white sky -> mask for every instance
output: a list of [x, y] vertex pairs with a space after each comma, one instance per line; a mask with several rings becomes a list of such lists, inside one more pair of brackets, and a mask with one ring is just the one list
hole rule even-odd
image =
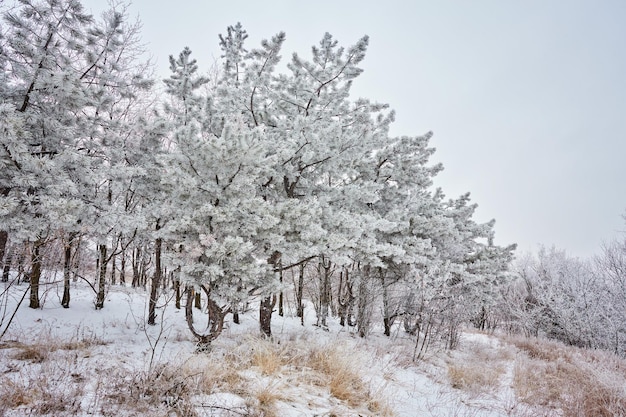
[[[159, 76], [168, 76], [168, 57], [189, 46], [204, 71], [219, 57], [218, 34], [239, 20], [249, 33], [248, 48], [282, 30], [287, 34], [283, 57], [288, 60], [293, 51], [305, 57], [326, 31], [348, 47], [365, 34], [370, 36], [370, 49], [362, 66], [366, 71], [355, 83], [352, 94], [391, 104], [397, 113], [393, 134], [419, 135], [431, 130], [435, 132], [431, 145], [438, 149], [432, 162], [442, 162], [446, 168], [436, 182], [452, 198], [470, 190], [473, 201], [479, 204], [477, 220], [496, 219], [496, 244], [518, 243], [521, 250], [533, 250], [540, 244], [556, 246], [580, 257], [597, 252], [603, 241], [624, 237], [626, 198], [626, 2], [618, 0], [442, 1], [373, 1], [367, 0], [265, 1], [135, 0], [128, 11], [143, 21], [143, 39], [156, 62]], [[97, 15], [104, 5], [103, 0], [84, 0], [85, 6]]]

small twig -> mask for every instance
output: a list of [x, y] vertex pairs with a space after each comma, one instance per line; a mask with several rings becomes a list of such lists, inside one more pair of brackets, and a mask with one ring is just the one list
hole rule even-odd
[[[98, 292], [92, 283], [86, 278], [81, 275], [77, 274], [75, 274], [75, 276], [83, 280], [88, 283], [91, 288], [94, 292], [96, 295]], [[60, 280], [59, 282], [61, 282]]]
[[3, 340], [2, 339], [8, 330], [18, 310], [25, 298], [31, 287], [30, 284], [29, 285], [22, 295], [22, 297], [17, 305], [4, 330], [0, 336], [0, 340]]
[[227, 411], [235, 413], [244, 416], [250, 415], [246, 412], [243, 412], [236, 410], [232, 408], [222, 406], [205, 404], [193, 404], [197, 407], [207, 408], [224, 410]]

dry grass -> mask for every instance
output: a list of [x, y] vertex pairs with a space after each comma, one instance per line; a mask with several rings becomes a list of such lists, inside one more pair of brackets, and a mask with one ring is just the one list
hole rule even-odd
[[49, 359], [50, 355], [55, 352], [60, 350], [67, 351], [75, 351], [79, 350], [84, 351], [88, 350], [92, 347], [106, 345], [106, 342], [98, 338], [83, 338], [78, 340], [62, 341], [45, 335], [38, 343], [26, 344], [19, 342], [13, 342], [9, 344], [5, 344], [3, 348], [9, 349], [9, 348], [18, 350], [11, 357], [17, 360], [28, 361], [34, 363], [41, 363]]
[[95, 392], [97, 399], [93, 404], [95, 414], [101, 413], [107, 416], [127, 415], [130, 410], [132, 415], [153, 416], [174, 414], [184, 416], [194, 416], [195, 412], [191, 400], [194, 390], [177, 366], [161, 365], [150, 371], [146, 372], [123, 369], [101, 373]]
[[448, 376], [450, 383], [453, 388], [460, 389], [468, 392], [474, 394], [482, 393], [492, 391], [500, 385], [500, 379], [504, 371], [504, 367], [496, 363], [490, 362], [483, 362], [479, 363], [460, 364], [452, 363], [448, 363]]
[[502, 379], [507, 369], [507, 365], [514, 358], [513, 349], [508, 346], [503, 346], [498, 339], [490, 336], [486, 338], [481, 337], [464, 343], [461, 351], [448, 353], [449, 357], [446, 361], [447, 381], [453, 388], [461, 390], [473, 396], [498, 392], [502, 383]]
[[207, 355], [196, 355], [189, 358], [180, 368], [181, 374], [187, 379], [193, 382], [195, 389], [200, 392], [207, 394], [218, 392], [231, 392], [237, 394], [241, 394], [245, 385], [245, 378], [240, 375], [239, 370], [242, 366], [232, 357], [227, 357], [217, 358]]
[[252, 365], [259, 368], [260, 372], [264, 375], [275, 375], [280, 371], [286, 358], [285, 356], [285, 352], [277, 346], [269, 341], [263, 340], [257, 340], [254, 349], [252, 356]]
[[528, 357], [519, 357], [515, 364], [513, 388], [519, 401], [528, 404], [562, 411], [563, 417], [605, 417], [626, 415], [626, 362], [605, 352], [598, 352], [566, 346], [558, 342], [535, 339], [513, 341]]
[[52, 415], [56, 416], [75, 415], [80, 408], [80, 400], [84, 394], [85, 382], [73, 376], [67, 362], [60, 361], [53, 366], [48, 365], [38, 370], [21, 369], [19, 373], [11, 373], [0, 376], [0, 410], [13, 410], [18, 408], [29, 415]]
[[566, 346], [561, 342], [550, 340], [543, 340], [535, 338], [531, 338], [520, 336], [516, 336], [514, 337], [509, 337], [507, 340], [516, 347], [525, 353], [531, 358], [551, 362], [559, 360], [563, 360], [571, 361], [573, 352], [575, 348]]
[[[96, 360], [102, 356], [94, 348], [105, 343], [97, 339], [77, 339], [67, 342], [50, 337], [43, 342], [30, 345], [18, 342], [3, 345], [0, 351], [0, 360], [5, 362], [5, 374], [0, 375], [0, 416], [19, 410], [33, 416], [42, 415], [67, 416], [81, 413], [108, 416], [142, 415], [146, 416], [169, 415], [192, 416], [203, 413], [197, 409], [197, 399], [211, 394], [231, 393], [242, 398], [245, 415], [271, 417], [281, 415], [280, 409], [297, 400], [294, 396], [298, 392], [306, 392], [314, 399], [319, 392], [320, 408], [337, 410], [336, 415], [393, 416], [392, 409], [384, 398], [383, 390], [374, 391], [362, 371], [373, 359], [362, 353], [357, 353], [351, 344], [333, 344], [323, 345], [305, 340], [286, 341], [279, 343], [259, 338], [245, 337], [219, 345], [209, 354], [192, 354], [182, 362], [155, 365], [151, 370], [120, 367], [113, 362], [105, 368]], [[338, 401], [327, 402], [328, 393]]]
[[356, 360], [357, 362], [359, 358], [344, 347], [333, 345], [314, 348], [310, 351], [307, 363], [308, 367], [323, 374], [331, 394], [336, 398], [343, 401], [352, 406], [356, 406], [367, 403], [369, 399], [369, 392], [358, 371]]
[[12, 358], [17, 360], [28, 361], [34, 363], [40, 363], [44, 361], [48, 358], [51, 349], [47, 346], [39, 344], [35, 345], [22, 345], [17, 352], [12, 355]]
[[251, 401], [248, 402], [248, 406], [250, 410], [255, 410], [259, 416], [268, 417], [280, 417], [277, 408], [277, 403], [280, 401], [284, 401], [287, 399], [282, 395], [280, 393], [280, 389], [272, 383], [254, 391], [250, 397]]

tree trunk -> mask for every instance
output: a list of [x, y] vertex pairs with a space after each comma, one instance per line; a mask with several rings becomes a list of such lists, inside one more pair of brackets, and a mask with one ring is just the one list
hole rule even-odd
[[261, 301], [259, 313], [259, 317], [260, 329], [263, 335], [269, 338], [271, 337], [271, 318], [274, 308], [276, 304], [276, 295], [270, 295]]
[[79, 275], [80, 257], [80, 249], [82, 240], [82, 236], [79, 236], [78, 240], [74, 249], [74, 263], [73, 268], [74, 272], [73, 277], [73, 282], [77, 282], [78, 280]]
[[148, 279], [147, 275], [149, 260], [147, 256], [147, 252], [144, 247], [144, 250], [142, 250], [141, 264], [140, 273], [140, 281], [142, 288], [146, 289]]
[[389, 300], [387, 284], [385, 281], [385, 272], [379, 267], [379, 275], [381, 283], [382, 289], [383, 314], [384, 334], [386, 336], [391, 336], [391, 326], [393, 321], [390, 315], [390, 304]]
[[[283, 317], [284, 315], [284, 295], [282, 289], [281, 290], [279, 294], [278, 307], [278, 312], [279, 316]], [[282, 268], [279, 272], [279, 281], [281, 285], [281, 289], [282, 288], [283, 278], [283, 273]]]
[[[8, 232], [3, 230], [0, 230], [0, 264], [3, 261], [6, 250], [7, 243], [8, 239]], [[9, 192], [10, 192], [10, 188], [6, 187], [2, 187], [4, 188], [0, 188], [0, 195], [4, 197], [8, 196]]]
[[[162, 239], [157, 237], [155, 244], [155, 269], [151, 285], [151, 291], [149, 303], [149, 310], [148, 325], [156, 325], [156, 312], [155, 312], [158, 295], [158, 289], [160, 285], [162, 272], [161, 267], [161, 257]], [[159, 222], [157, 220], [157, 230], [161, 229], [160, 228]]]
[[41, 262], [40, 249], [44, 242], [40, 239], [38, 239], [34, 242], [31, 257], [31, 262], [32, 268], [30, 276], [30, 302], [29, 307], [35, 309], [40, 308], [39, 293], [39, 288], [41, 273]]
[[340, 325], [343, 326], [347, 325], [350, 326], [354, 326], [353, 313], [354, 303], [356, 299], [353, 293], [353, 284], [350, 279], [350, 273], [347, 267], [340, 273], [340, 277], [337, 295], [338, 311], [340, 318]]
[[107, 258], [107, 248], [106, 244], [101, 244], [98, 246], [99, 250], [99, 267], [98, 290], [95, 306], [96, 310], [102, 309], [104, 305], [105, 293], [106, 278]]
[[175, 295], [175, 305], [176, 309], [180, 309], [181, 307], [181, 300], [182, 296], [181, 295], [180, 282], [178, 278], [174, 278], [173, 285], [174, 285]]
[[320, 279], [319, 295], [320, 301], [320, 308], [318, 313], [317, 322], [317, 326], [327, 327], [327, 318], [329, 310], [330, 280], [332, 263], [322, 256], [318, 268], [318, 275]]
[[72, 256], [72, 245], [76, 235], [75, 233], [70, 233], [68, 240], [65, 244], [64, 253], [64, 289], [61, 304], [63, 308], [69, 308], [70, 300], [70, 279]]
[[115, 279], [116, 261], [116, 257], [114, 254], [111, 259], [112, 266], [111, 270], [110, 279], [110, 283], [111, 285], [115, 285]]
[[8, 239], [8, 232], [0, 230], [0, 262], [2, 262], [4, 258], [5, 253]]
[[[269, 295], [260, 302], [259, 321], [261, 333], [267, 337], [271, 337], [271, 321], [273, 310], [276, 304], [277, 300], [276, 295]], [[281, 257], [281, 253], [275, 250], [266, 262], [270, 265], [276, 270], [276, 266], [280, 264]]]
[[139, 247], [138, 247], [133, 250], [132, 255], [132, 264], [133, 276], [131, 284], [132, 287], [137, 287], [139, 286], [140, 276], [139, 266], [141, 250]]
[[371, 306], [369, 290], [368, 286], [370, 277], [370, 266], [366, 266], [362, 269], [361, 278], [359, 284], [358, 304], [357, 321], [357, 327], [359, 336], [363, 338], [369, 333], [371, 318]]
[[9, 280], [11, 266], [14, 255], [14, 248], [10, 248], [6, 256], [6, 258], [4, 262], [2, 274], [2, 282], [8, 282]]
[[121, 251], [120, 258], [120, 285], [125, 285], [126, 283], [126, 253], [124, 249]]
[[[208, 315], [208, 319], [207, 332], [201, 333], [196, 330], [193, 317], [194, 311], [194, 291], [193, 287], [187, 287], [187, 296], [185, 312], [186, 320], [189, 329], [193, 335], [197, 338], [198, 342], [197, 351], [209, 351], [211, 342], [219, 336], [223, 329], [224, 319], [229, 310], [225, 310], [217, 305], [215, 301], [211, 299], [209, 290], [205, 287], [201, 286], [207, 297]], [[195, 294], [199, 294], [198, 290]]]
[[[26, 277], [24, 273], [24, 265], [25, 251], [27, 250], [23, 247], [18, 257], [18, 285], [20, 281], [20, 278], [22, 282], [26, 282]], [[30, 277], [28, 277], [29, 282], [30, 281]]]
[[304, 314], [303, 297], [304, 275], [305, 268], [305, 264], [301, 264], [299, 267], [298, 283], [296, 291], [296, 305], [297, 317], [301, 317], [301, 324], [304, 325]]

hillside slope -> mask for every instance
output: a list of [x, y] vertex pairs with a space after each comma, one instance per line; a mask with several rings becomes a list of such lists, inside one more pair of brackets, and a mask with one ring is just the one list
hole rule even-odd
[[[186, 326], [183, 310], [176, 309], [172, 300], [161, 299], [157, 326], [146, 326], [147, 293], [142, 289], [111, 287], [103, 310], [95, 311], [90, 288], [76, 282], [70, 309], [60, 307], [60, 291], [54, 284], [47, 287], [42, 309], [33, 310], [22, 304], [0, 343], [0, 416], [137, 416], [518, 416], [553, 415], [576, 416], [626, 415], [626, 363], [610, 354], [569, 348], [556, 343], [520, 338], [510, 338], [465, 331], [459, 349], [449, 352], [433, 347], [423, 360], [413, 363], [414, 342], [399, 330], [388, 339], [377, 331], [364, 340], [332, 321], [328, 330], [314, 327], [313, 308], [308, 308], [304, 327], [288, 311], [285, 317], [273, 316], [274, 341], [260, 339], [256, 311], [244, 312], [240, 326], [229, 322], [209, 353], [196, 353], [194, 341]], [[27, 285], [13, 286], [2, 295], [2, 331]]]

